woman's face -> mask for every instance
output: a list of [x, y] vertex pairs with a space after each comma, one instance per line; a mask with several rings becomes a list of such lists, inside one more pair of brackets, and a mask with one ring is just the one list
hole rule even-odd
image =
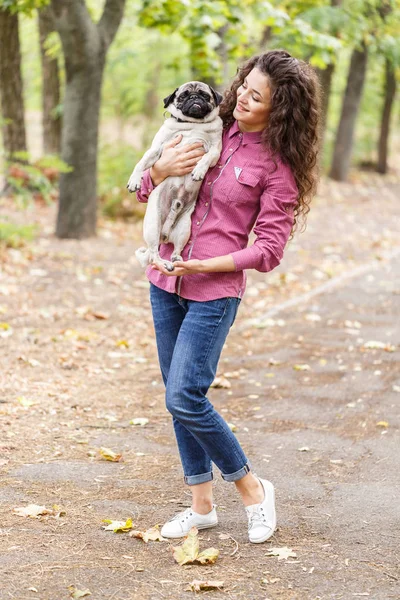
[[243, 131], [261, 131], [266, 127], [271, 107], [271, 92], [268, 77], [255, 67], [246, 77], [243, 83], [237, 90], [237, 103], [233, 113], [234, 118], [238, 121], [239, 128]]

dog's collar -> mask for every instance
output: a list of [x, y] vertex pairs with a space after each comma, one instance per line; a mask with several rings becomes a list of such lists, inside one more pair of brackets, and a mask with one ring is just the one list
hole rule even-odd
[[174, 116], [175, 115], [171, 115], [173, 119], [175, 119], [178, 123], [182, 123], [187, 122], [183, 120]]

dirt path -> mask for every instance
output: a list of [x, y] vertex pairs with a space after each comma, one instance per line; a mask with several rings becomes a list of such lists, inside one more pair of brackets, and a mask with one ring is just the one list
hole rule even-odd
[[[224, 580], [224, 591], [201, 592], [213, 598], [324, 600], [368, 597], [375, 600], [399, 598], [399, 504], [398, 500], [399, 396], [399, 306], [400, 278], [398, 234], [400, 222], [398, 206], [399, 182], [394, 178], [361, 177], [351, 184], [337, 185], [325, 182], [310, 214], [308, 229], [291, 243], [279, 268], [267, 275], [249, 271], [249, 286], [220, 362], [220, 373], [230, 373], [231, 389], [211, 389], [210, 397], [227, 421], [237, 426], [237, 434], [257, 473], [272, 479], [277, 489], [279, 528], [271, 542], [258, 546], [248, 544], [245, 515], [232, 486], [224, 483], [215, 468], [215, 498], [219, 512], [220, 527], [201, 534], [201, 547], [215, 546], [221, 551], [215, 566], [179, 566], [174, 562], [169, 542], [144, 543], [127, 535], [102, 531], [102, 519], [133, 520], [139, 530], [162, 522], [191, 501], [184, 485], [170, 418], [165, 408], [148, 303], [148, 284], [132, 256], [140, 238], [140, 225], [100, 223], [98, 239], [81, 241], [59, 241], [52, 236], [54, 210], [33, 207], [17, 214], [5, 200], [1, 211], [17, 222], [38, 222], [41, 234], [29, 248], [7, 252], [0, 278], [1, 347], [0, 446], [0, 500], [1, 600], [62, 600], [70, 597], [69, 586], [90, 590], [94, 600], [178, 599], [191, 597], [186, 585], [194, 579]], [[35, 519], [16, 516], [12, 509], [30, 504], [62, 506], [66, 516]], [[269, 547], [290, 547], [298, 556], [284, 560], [265, 556]], [[98, 450], [102, 445], [123, 454], [123, 463], [101, 461]], [[136, 416], [150, 419], [144, 427], [128, 424]], [[366, 342], [381, 341], [387, 349], [368, 349]]]

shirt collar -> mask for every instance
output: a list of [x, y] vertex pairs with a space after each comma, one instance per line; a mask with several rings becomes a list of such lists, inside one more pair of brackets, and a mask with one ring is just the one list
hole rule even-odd
[[239, 128], [237, 120], [236, 119], [228, 131], [228, 137], [231, 138], [236, 135], [242, 133], [243, 137], [243, 141], [242, 144], [244, 145], [252, 143], [252, 144], [257, 143], [261, 143], [262, 131], [250, 132], [241, 132]]

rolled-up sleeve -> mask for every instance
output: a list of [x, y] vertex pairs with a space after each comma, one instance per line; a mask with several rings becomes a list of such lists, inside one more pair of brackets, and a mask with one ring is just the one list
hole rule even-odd
[[279, 265], [294, 222], [294, 211], [298, 198], [298, 190], [290, 168], [279, 161], [276, 169], [269, 177], [260, 199], [260, 210], [254, 227], [255, 241], [251, 246], [231, 253], [237, 271], [253, 268], [261, 272], [269, 272]]
[[138, 201], [144, 203], [148, 202], [148, 197], [155, 187], [150, 176], [150, 171], [149, 169], [145, 171], [142, 179], [141, 186], [140, 190], [136, 192], [136, 196]]

